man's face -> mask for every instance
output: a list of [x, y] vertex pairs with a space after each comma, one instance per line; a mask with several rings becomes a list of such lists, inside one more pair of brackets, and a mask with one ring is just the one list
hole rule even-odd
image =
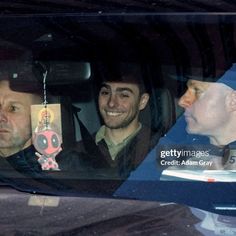
[[146, 94], [140, 95], [139, 88], [136, 84], [127, 83], [119, 82], [107, 82], [103, 84], [100, 90], [99, 97], [99, 107], [100, 113], [103, 119], [105, 124], [107, 128], [114, 129], [125, 128], [131, 125], [138, 125], [138, 119], [139, 111], [145, 108], [148, 101], [149, 96]]
[[9, 81], [0, 81], [0, 155], [11, 155], [25, 147], [31, 145], [31, 131], [30, 110], [30, 106], [33, 102], [35, 98], [34, 96], [30, 94], [12, 91], [9, 87]]
[[185, 113], [184, 113], [187, 124], [187, 132], [190, 133], [211, 136], [215, 136], [220, 134], [227, 123], [229, 118], [229, 113], [226, 108], [226, 96], [229, 89], [224, 84], [218, 83], [203, 82], [195, 80], [189, 80], [187, 84], [188, 89], [183, 96], [179, 99], [179, 105], [185, 109]]

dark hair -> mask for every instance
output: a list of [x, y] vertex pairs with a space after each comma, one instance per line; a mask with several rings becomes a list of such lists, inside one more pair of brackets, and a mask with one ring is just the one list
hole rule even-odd
[[147, 92], [147, 90], [143, 76], [142, 66], [137, 63], [115, 62], [110, 62], [108, 63], [103, 63], [99, 64], [99, 71], [101, 78], [101, 82], [100, 87], [103, 82], [120, 82], [136, 84], [139, 88], [140, 92], [140, 94]]

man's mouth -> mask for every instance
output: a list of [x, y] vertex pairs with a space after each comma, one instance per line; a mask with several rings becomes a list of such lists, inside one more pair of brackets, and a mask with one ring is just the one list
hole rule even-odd
[[0, 129], [0, 133], [9, 133], [9, 131], [5, 129]]
[[106, 111], [106, 114], [109, 116], [114, 116], [112, 117], [118, 116], [122, 114], [122, 112], [112, 111]]

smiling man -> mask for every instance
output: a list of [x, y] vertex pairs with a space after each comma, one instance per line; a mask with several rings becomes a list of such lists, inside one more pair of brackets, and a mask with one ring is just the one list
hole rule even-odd
[[99, 95], [98, 104], [99, 102], [99, 110], [104, 122], [104, 126], [102, 126], [96, 135], [96, 143], [98, 144], [103, 138], [106, 143], [110, 153], [112, 160], [115, 160], [117, 155], [125, 146], [132, 138], [136, 136], [142, 128], [142, 126], [139, 122], [139, 112], [145, 108], [149, 98], [149, 95], [146, 93], [142, 93], [137, 83], [115, 82], [106, 82], [102, 84], [102, 86]]
[[[92, 166], [96, 170], [100, 169], [102, 174], [108, 177], [120, 178], [124, 179], [129, 175], [130, 171], [134, 170], [142, 161], [152, 146], [151, 136], [151, 129], [139, 121], [140, 113], [144, 110], [148, 103], [149, 99], [149, 94], [147, 93], [142, 74], [141, 66], [134, 63], [104, 63], [99, 66], [99, 73], [101, 80], [98, 93], [98, 107], [101, 118], [103, 124], [96, 133], [92, 136], [92, 140], [86, 143], [86, 138], [79, 142], [75, 151], [80, 154], [78, 158], [68, 158], [60, 157], [58, 162], [63, 163], [63, 169], [66, 165], [66, 170], [79, 170], [85, 164], [80, 162], [81, 159], [85, 160], [87, 168]], [[85, 154], [84, 159], [81, 155]]]
[[95, 136], [95, 141], [102, 154], [101, 157], [107, 164], [110, 168], [117, 171], [119, 176], [127, 176], [129, 172], [137, 167], [139, 163], [143, 160], [150, 147], [151, 133], [150, 129], [140, 123], [139, 118], [140, 113], [146, 106], [149, 100], [149, 95], [145, 88], [141, 70], [137, 64], [121, 63], [119, 64], [114, 64], [106, 66], [101, 72], [103, 80], [99, 91], [98, 102], [99, 110], [104, 124], [98, 131]]

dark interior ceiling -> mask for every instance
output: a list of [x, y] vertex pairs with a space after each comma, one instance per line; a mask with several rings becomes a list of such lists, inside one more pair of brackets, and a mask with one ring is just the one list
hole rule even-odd
[[133, 0], [120, 1], [116, 0], [86, 0], [82, 1], [62, 0], [44, 0], [39, 1], [27, 0], [17, 1], [0, 1], [0, 59], [5, 57], [4, 52], [10, 43], [16, 44], [32, 50], [36, 59], [47, 60], [96, 60], [101, 58], [108, 60], [113, 59], [147, 61], [153, 63], [155, 68], [159, 65], [175, 65], [178, 74], [186, 74], [193, 68], [204, 68], [200, 71], [205, 77], [217, 75], [216, 69], [223, 71], [235, 61], [236, 55], [235, 43], [236, 39], [236, 4], [228, 0], [203, 0], [194, 1], [186, 0], [161, 0], [157, 1]]
[[157, 0], [110, 0], [80, 0], [82, 1], [74, 0], [19, 0], [15, 1], [4, 0], [0, 2], [0, 12], [2, 15], [23, 14], [37, 14], [60, 13], [129, 13], [137, 12], [142, 13], [154, 13], [177, 12], [236, 12], [236, 4], [231, 0]]

